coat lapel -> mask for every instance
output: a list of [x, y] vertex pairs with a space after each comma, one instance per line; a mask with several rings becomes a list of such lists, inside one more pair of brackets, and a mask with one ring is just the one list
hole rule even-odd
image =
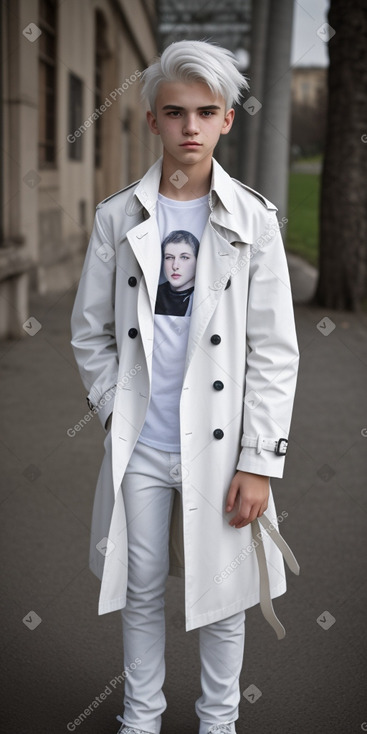
[[226, 284], [230, 276], [231, 269], [235, 264], [239, 256], [239, 251], [214, 229], [209, 218], [200, 243], [196, 269], [194, 297], [191, 316], [185, 367], [185, 377], [196, 348], [207, 325], [212, 316], [223, 293]]
[[154, 310], [161, 266], [161, 246], [156, 217], [151, 216], [126, 233], [129, 243], [142, 271], [143, 277], [140, 282], [138, 296], [138, 323], [146, 358], [149, 374], [151, 379], [151, 364], [153, 349], [154, 327]]

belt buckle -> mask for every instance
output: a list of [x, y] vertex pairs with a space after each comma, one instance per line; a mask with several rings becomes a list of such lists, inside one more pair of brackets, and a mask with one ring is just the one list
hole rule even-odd
[[287, 452], [288, 444], [288, 440], [285, 438], [281, 438], [277, 441], [275, 449], [275, 454], [278, 456], [285, 456]]

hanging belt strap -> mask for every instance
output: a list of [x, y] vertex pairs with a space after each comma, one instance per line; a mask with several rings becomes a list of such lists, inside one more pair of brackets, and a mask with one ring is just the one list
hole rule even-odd
[[265, 618], [276, 632], [278, 639], [284, 638], [285, 634], [285, 629], [277, 617], [273, 607], [270, 591], [270, 586], [268, 570], [264, 546], [259, 523], [262, 525], [277, 546], [281, 552], [290, 570], [298, 576], [301, 569], [292, 551], [284, 539], [264, 513], [261, 517], [257, 518], [251, 523], [253, 539], [258, 538], [259, 542], [255, 544], [255, 547], [259, 569], [260, 585], [260, 607]]

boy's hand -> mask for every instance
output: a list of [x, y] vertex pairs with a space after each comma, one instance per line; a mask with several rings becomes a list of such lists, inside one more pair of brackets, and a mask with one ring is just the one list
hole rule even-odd
[[266, 510], [268, 506], [269, 490], [270, 490], [269, 477], [244, 471], [237, 471], [230, 485], [227, 498], [226, 512], [230, 512], [233, 508], [237, 509], [237, 514], [230, 520], [229, 525], [238, 528], [244, 527], [263, 514]]

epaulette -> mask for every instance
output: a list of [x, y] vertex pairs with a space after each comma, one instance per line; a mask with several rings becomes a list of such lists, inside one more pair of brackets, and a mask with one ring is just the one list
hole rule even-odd
[[259, 199], [264, 206], [268, 209], [277, 211], [278, 207], [257, 191], [238, 180], [234, 178], [231, 179], [240, 185]]
[[141, 179], [139, 179], [118, 191], [114, 193], [97, 204], [96, 210], [97, 209], [110, 200], [116, 196], [117, 196], [123, 192], [128, 190], [135, 186], [139, 183]]

